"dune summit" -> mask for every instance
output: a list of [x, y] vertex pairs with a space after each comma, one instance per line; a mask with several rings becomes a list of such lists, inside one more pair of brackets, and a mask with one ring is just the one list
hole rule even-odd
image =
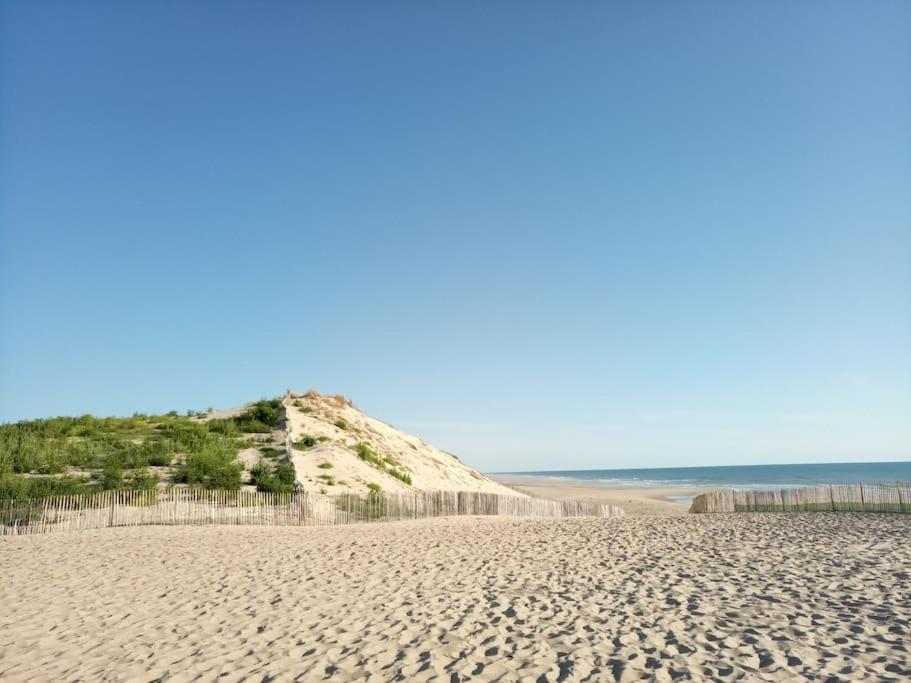
[[311, 390], [304, 394], [289, 392], [282, 400], [285, 412], [289, 459], [293, 465], [297, 484], [305, 490], [315, 490], [328, 493], [341, 492], [367, 493], [376, 489], [397, 493], [413, 490], [448, 490], [475, 491], [512, 495], [525, 495], [489, 479], [460, 461], [457, 457], [361, 412], [345, 396], [325, 395]]

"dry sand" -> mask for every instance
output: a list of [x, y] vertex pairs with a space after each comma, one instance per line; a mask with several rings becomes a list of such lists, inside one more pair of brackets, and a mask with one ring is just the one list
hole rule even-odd
[[614, 487], [578, 480], [535, 475], [493, 474], [490, 478], [515, 490], [536, 497], [557, 500], [569, 499], [574, 500], [596, 501], [601, 503], [619, 505], [629, 515], [679, 515], [688, 513], [690, 504], [670, 501], [670, 497], [694, 496], [706, 490], [701, 488], [663, 487]]
[[909, 634], [911, 627], [911, 519], [902, 516], [817, 513], [718, 515], [614, 519], [524, 520], [505, 518], [457, 518], [332, 528], [148, 527], [0, 539], [0, 680], [183, 680], [198, 679], [315, 680], [614, 680], [710, 678], [755, 680], [901, 678], [910, 677]]

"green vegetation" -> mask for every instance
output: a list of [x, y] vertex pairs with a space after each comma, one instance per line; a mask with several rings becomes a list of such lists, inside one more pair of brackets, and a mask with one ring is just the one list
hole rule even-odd
[[293, 489], [295, 477], [293, 467], [290, 463], [285, 462], [277, 463], [273, 469], [266, 462], [261, 461], [251, 469], [251, 482], [256, 485], [258, 491], [277, 493], [290, 493]]
[[305, 450], [315, 446], [318, 441], [316, 438], [309, 435], [302, 435], [300, 439], [292, 443], [293, 447], [299, 450]]
[[127, 488], [135, 490], [153, 490], [157, 488], [160, 480], [159, 476], [151, 472], [146, 468], [141, 468], [132, 471], [126, 480]]
[[66, 472], [68, 468], [99, 469], [108, 458], [117, 455], [125, 461], [148, 465], [149, 458], [162, 458], [162, 449], [156, 444], [135, 443], [134, 439], [143, 442], [154, 433], [154, 423], [167, 423], [179, 418], [170, 415], [160, 416], [156, 418], [138, 414], [128, 418], [98, 418], [88, 415], [77, 418], [62, 417], [0, 425], [0, 473], [60, 474]]
[[339, 419], [334, 422], [335, 426], [344, 431], [350, 430], [350, 425], [345, 419]]
[[388, 456], [384, 458], [381, 457], [373, 451], [369, 444], [361, 442], [356, 445], [356, 452], [359, 458], [397, 479], [410, 486], [412, 485], [412, 479], [409, 473], [397, 468], [398, 462], [393, 458]]
[[269, 446], [260, 446], [259, 450], [264, 457], [270, 459], [276, 459], [281, 456], [285, 452], [281, 449], [276, 448]]
[[100, 482], [101, 488], [105, 490], [118, 490], [123, 488], [123, 470], [121, 464], [115, 459], [110, 459], [104, 466], [101, 471]]
[[264, 399], [256, 402], [246, 411], [241, 415], [231, 418], [236, 424], [240, 431], [246, 433], [266, 433], [281, 427], [281, 400], [276, 398], [268, 400]]
[[[281, 426], [282, 416], [280, 399], [258, 401], [242, 414], [226, 419], [200, 420], [201, 413], [188, 411], [188, 416], [179, 416], [176, 411], [161, 415], [135, 414], [127, 418], [82, 416], [53, 418], [0, 425], [0, 499], [18, 499], [89, 492], [97, 490], [155, 489], [160, 479], [149, 467], [171, 468], [174, 482], [200, 487], [235, 490], [239, 488], [242, 468], [236, 461], [237, 450], [247, 445], [242, 435], [246, 433], [268, 433]], [[278, 457], [282, 451], [264, 446], [266, 456]]]
[[292, 443], [293, 447], [299, 450], [305, 450], [314, 446], [318, 443], [322, 443], [330, 440], [329, 437], [323, 436], [316, 437], [304, 434], [298, 440]]
[[367, 485], [368, 489], [371, 494], [378, 494], [382, 492], [382, 488], [379, 484], [373, 483], [368, 483]]
[[320, 464], [317, 466], [321, 469], [329, 469], [333, 468], [333, 464], [329, 462], [324, 462]]
[[382, 469], [384, 464], [382, 459], [378, 456], [377, 456], [368, 443], [361, 442], [356, 445], [356, 453], [359, 458]]
[[410, 487], [412, 484], [412, 480], [411, 476], [407, 472], [393, 468], [385, 470], [387, 474], [401, 481]]
[[322, 481], [326, 484], [331, 486], [335, 484], [335, 480], [333, 476], [326, 474], [322, 474], [315, 477]]
[[205, 450], [189, 454], [181, 465], [177, 467], [174, 473], [174, 481], [207, 489], [217, 489], [236, 490], [240, 488], [242, 467], [240, 463], [236, 461], [236, 451], [232, 452], [227, 448], [215, 446]]
[[300, 410], [300, 412], [307, 414], [308, 413], [312, 413], [313, 411], [312, 407], [305, 405], [301, 400], [295, 400], [293, 403], [294, 406]]
[[79, 494], [87, 492], [94, 489], [89, 480], [81, 477], [66, 476], [62, 477], [37, 477], [29, 478], [21, 475], [9, 474], [2, 474], [0, 478], [0, 500], [9, 499], [21, 500], [51, 496]]

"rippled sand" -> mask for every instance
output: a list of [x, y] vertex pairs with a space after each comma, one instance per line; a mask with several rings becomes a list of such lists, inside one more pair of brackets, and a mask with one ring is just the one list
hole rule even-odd
[[340, 528], [154, 527], [0, 539], [0, 680], [121, 679], [125, 680], [254, 679], [490, 680], [617, 680], [701, 678], [791, 679], [797, 676], [849, 680], [911, 677], [911, 594], [911, 518], [891, 515], [769, 514], [592, 520], [451, 519]]

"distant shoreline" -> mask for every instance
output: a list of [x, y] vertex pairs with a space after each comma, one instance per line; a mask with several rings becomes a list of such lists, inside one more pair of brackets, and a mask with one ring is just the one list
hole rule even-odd
[[718, 488], [752, 489], [757, 488], [783, 488], [825, 484], [882, 483], [900, 481], [911, 481], [911, 462], [905, 461], [860, 463], [821, 463], [774, 465], [732, 465], [724, 466], [567, 470], [486, 473], [490, 477], [501, 482], [503, 478], [519, 478], [528, 483], [547, 481], [553, 484], [563, 483], [574, 486], [627, 489], [680, 488], [699, 491]]

